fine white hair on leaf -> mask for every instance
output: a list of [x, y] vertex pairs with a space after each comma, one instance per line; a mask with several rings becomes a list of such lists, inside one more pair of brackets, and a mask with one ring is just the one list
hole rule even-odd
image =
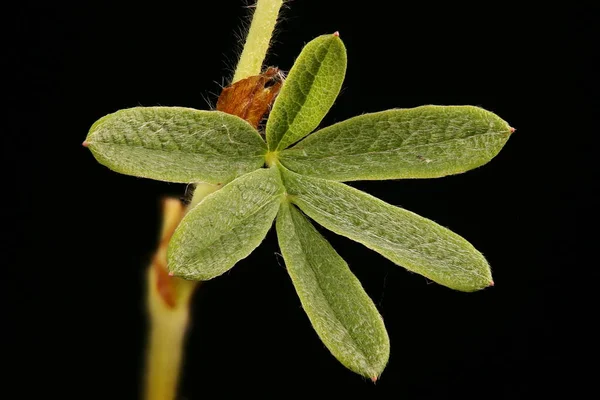
[[282, 167], [282, 173], [284, 184], [292, 202], [298, 206], [305, 214], [329, 230], [356, 241], [377, 252], [396, 264], [426, 277], [438, 283], [456, 290], [467, 291], [480, 290], [493, 284], [490, 267], [482, 253], [478, 251], [464, 238], [431, 220], [390, 204], [342, 183], [296, 174]]
[[358, 280], [350, 270], [348, 265], [311, 223], [293, 204], [283, 201], [277, 217], [276, 227], [280, 246], [290, 277], [302, 304], [315, 330], [325, 345], [338, 360], [349, 369], [371, 379], [376, 379], [384, 369], [389, 357], [389, 339], [382, 319], [376, 307]]
[[91, 128], [86, 140], [87, 145], [99, 162], [117, 172], [129, 175], [170, 182], [187, 183], [200, 181], [215, 184], [228, 182], [243, 174], [253, 171], [263, 165], [266, 145], [256, 130], [245, 121], [235, 116], [217, 111], [198, 110], [181, 107], [136, 107], [122, 110], [99, 119]]
[[210, 195], [188, 212], [173, 235], [168, 250], [168, 269], [177, 276], [187, 279], [202, 280], [209, 280], [226, 272], [242, 259], [246, 257], [262, 242], [270, 228], [279, 208], [279, 204], [284, 191], [278, 171], [274, 168], [262, 168], [241, 176]]
[[465, 172], [485, 164], [498, 154], [511, 135], [511, 127], [496, 115], [483, 109], [471, 106], [421, 106], [407, 109], [394, 109], [357, 116], [321, 129], [282, 153], [280, 159], [284, 166], [302, 174], [339, 181], [398, 179], [403, 178], [434, 178]]

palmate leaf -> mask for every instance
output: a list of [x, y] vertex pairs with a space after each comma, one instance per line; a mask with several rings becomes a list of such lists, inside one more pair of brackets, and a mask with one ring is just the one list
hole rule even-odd
[[279, 158], [284, 166], [300, 174], [340, 181], [396, 179], [401, 178], [432, 178], [464, 172], [485, 164], [498, 154], [510, 136], [511, 128], [507, 123], [491, 112], [472, 106], [424, 106], [411, 109], [397, 109], [358, 116], [322, 129], [314, 133], [293, 147], [281, 152]]
[[266, 136], [269, 149], [273, 151], [284, 149], [307, 135], [315, 129], [332, 106], [339, 93], [346, 72], [346, 49], [337, 34], [319, 36], [306, 45], [295, 62], [272, 108], [266, 127]]
[[193, 182], [226, 183], [239, 176], [257, 169], [263, 165], [266, 146], [259, 134], [250, 124], [238, 117], [217, 111], [204, 111], [180, 107], [136, 107], [115, 112], [100, 119], [91, 127], [85, 143], [99, 162], [113, 170], [124, 174], [164, 181], [187, 183]]
[[[358, 116], [323, 129], [306, 138], [319, 125], [339, 94], [346, 70], [346, 49], [337, 34], [319, 36], [306, 45], [297, 59], [274, 104], [266, 126], [266, 143], [252, 126], [241, 118], [218, 111], [203, 111], [178, 107], [141, 107], [122, 110], [99, 119], [92, 127], [85, 142], [99, 162], [117, 172], [164, 181], [226, 183], [223, 188], [207, 196], [190, 210], [176, 229], [170, 241], [167, 254], [168, 268], [172, 274], [186, 279], [207, 280], [223, 274], [248, 255], [262, 242], [276, 217], [279, 243], [289, 273], [303, 307], [319, 337], [335, 357], [350, 370], [375, 380], [385, 368], [389, 355], [389, 339], [382, 319], [375, 306], [345, 262], [297, 207], [322, 226], [365, 245], [397, 264], [453, 289], [467, 291], [482, 289], [493, 283], [489, 266], [482, 254], [463, 238], [438, 224], [343, 184], [338, 181], [414, 178], [431, 178], [460, 173], [487, 163], [501, 150], [513, 129], [495, 114], [473, 106], [425, 106], [412, 109], [398, 109]], [[240, 103], [252, 100], [242, 93]], [[259, 168], [266, 163], [272, 168]]]
[[276, 224], [279, 243], [287, 269], [303, 306], [315, 330], [323, 342], [331, 352], [344, 366], [357, 373], [375, 380], [384, 369], [389, 356], [389, 339], [382, 319], [375, 306], [345, 262], [304, 216], [292, 205], [285, 201], [281, 205]]
[[491, 271], [485, 258], [468, 242], [460, 236], [430, 220], [398, 207], [393, 206], [379, 199], [339, 182], [304, 176], [292, 172], [281, 166], [283, 180], [290, 200], [311, 218], [329, 230], [361, 243], [397, 264], [450, 288], [467, 292], [482, 289], [492, 284]]
[[168, 248], [168, 269], [176, 276], [188, 279], [208, 280], [222, 274], [231, 268], [240, 260], [246, 257], [261, 243], [271, 226], [277, 213], [284, 191], [279, 173], [276, 168], [262, 168], [238, 178], [210, 195], [188, 212], [174, 233]]

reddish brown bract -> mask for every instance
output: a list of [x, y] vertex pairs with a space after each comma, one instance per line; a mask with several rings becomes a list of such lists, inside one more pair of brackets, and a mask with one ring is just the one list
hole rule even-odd
[[216, 110], [235, 115], [249, 122], [253, 127], [257, 128], [263, 117], [269, 110], [282, 85], [282, 75], [277, 67], [269, 67], [264, 73], [243, 79], [223, 89], [218, 100]]

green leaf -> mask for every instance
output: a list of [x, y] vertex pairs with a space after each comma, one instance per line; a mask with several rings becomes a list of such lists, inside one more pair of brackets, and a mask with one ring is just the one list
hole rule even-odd
[[304, 216], [293, 205], [283, 201], [277, 219], [277, 233], [281, 250], [289, 273], [305, 311], [318, 335], [329, 350], [344, 366], [357, 373], [372, 379], [377, 379], [385, 367], [389, 356], [389, 339], [382, 319], [375, 306], [345, 262]]
[[311, 135], [293, 147], [280, 153], [280, 162], [290, 170], [306, 175], [341, 181], [410, 178], [432, 178], [461, 173], [485, 164], [498, 154], [510, 136], [511, 128], [507, 123], [494, 114], [478, 107], [468, 106], [424, 106], [411, 109], [397, 109], [358, 116], [323, 129]]
[[396, 207], [342, 183], [298, 175], [279, 165], [288, 195], [292, 202], [311, 218], [331, 231], [361, 243], [397, 264], [450, 288], [463, 291], [474, 291], [492, 285], [491, 269], [482, 254], [463, 238], [449, 230], [429, 220], [404, 209]]
[[205, 198], [186, 215], [174, 233], [168, 248], [168, 269], [175, 275], [186, 279], [209, 280], [226, 272], [240, 260], [248, 256], [262, 241], [270, 228], [277, 213], [284, 191], [277, 168], [261, 169], [238, 178]]
[[274, 104], [266, 125], [266, 135], [269, 149], [274, 151], [283, 149], [306, 136], [316, 128], [333, 104], [339, 93], [346, 72], [346, 49], [337, 34], [320, 36], [308, 43], [303, 49], [293, 66]]
[[100, 119], [92, 126], [86, 140], [86, 144], [100, 163], [117, 172], [130, 175], [164, 181], [187, 183], [195, 182], [226, 183], [239, 176], [257, 169], [263, 165], [266, 145], [256, 130], [241, 118], [217, 111], [204, 111], [179, 107], [136, 107], [115, 112]]

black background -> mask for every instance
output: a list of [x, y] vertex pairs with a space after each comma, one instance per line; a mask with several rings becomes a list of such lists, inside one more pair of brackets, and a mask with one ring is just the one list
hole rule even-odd
[[[322, 127], [361, 113], [426, 104], [473, 104], [492, 110], [517, 129], [501, 153], [486, 166], [458, 176], [426, 180], [351, 183], [356, 187], [434, 220], [467, 238], [489, 259], [497, 286], [472, 294], [452, 291], [409, 273], [375, 253], [344, 238], [322, 231], [358, 276], [385, 319], [392, 345], [390, 363], [376, 385], [345, 369], [326, 350], [310, 326], [286, 274], [273, 230], [258, 249], [226, 274], [203, 285], [195, 298], [180, 398], [228, 398], [237, 393], [265, 398], [285, 398], [298, 394], [331, 393], [411, 399], [482, 398], [533, 398], [572, 387], [567, 360], [573, 346], [565, 334], [572, 315], [568, 280], [590, 278], [579, 261], [578, 216], [587, 189], [579, 182], [581, 171], [591, 171], [593, 131], [586, 125], [592, 114], [592, 39], [596, 9], [529, 9], [501, 4], [474, 7], [415, 5], [373, 0], [366, 2], [294, 0], [286, 9], [267, 63], [288, 70], [304, 44], [316, 36], [338, 30], [348, 50], [348, 70], [342, 92]], [[2, 246], [3, 330], [9, 333], [3, 344], [3, 391], [17, 390], [16, 399], [58, 394], [60, 398], [138, 398], [142, 369], [145, 323], [143, 273], [158, 239], [159, 199], [166, 195], [183, 196], [186, 187], [115, 174], [102, 166], [80, 145], [92, 123], [107, 113], [133, 106], [177, 105], [205, 109], [215, 103], [220, 84], [231, 76], [240, 47], [241, 22], [248, 14], [241, 1], [195, 2], [191, 5], [177, 2], [117, 5], [24, 4], [2, 14], [4, 75], [2, 144], [4, 221]]]

